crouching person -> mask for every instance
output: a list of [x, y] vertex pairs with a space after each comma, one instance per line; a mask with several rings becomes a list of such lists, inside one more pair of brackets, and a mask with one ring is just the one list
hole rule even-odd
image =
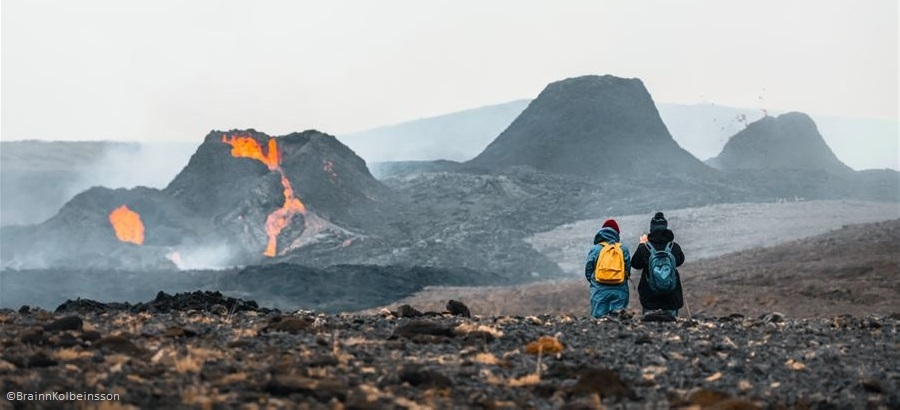
[[631, 266], [636, 269], [643, 269], [638, 288], [644, 319], [661, 321], [672, 320], [678, 316], [678, 310], [684, 306], [682, 285], [677, 267], [684, 263], [685, 256], [680, 246], [674, 240], [674, 233], [668, 228], [667, 221], [662, 212], [657, 212], [651, 220], [649, 234], [641, 237], [640, 242], [631, 261]]
[[627, 282], [631, 267], [630, 254], [628, 248], [620, 243], [620, 230], [615, 220], [610, 219], [604, 222], [601, 229], [595, 235], [592, 246], [587, 256], [585, 267], [585, 276], [590, 285], [590, 291], [591, 313], [593, 317], [598, 318], [626, 308], [629, 302], [629, 290]]

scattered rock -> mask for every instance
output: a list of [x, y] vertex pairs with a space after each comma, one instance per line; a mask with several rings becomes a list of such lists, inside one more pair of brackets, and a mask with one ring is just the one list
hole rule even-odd
[[101, 339], [94, 344], [95, 347], [104, 351], [123, 354], [135, 357], [140, 357], [145, 355], [146, 351], [136, 345], [128, 338], [124, 336], [117, 335], [115, 336], [109, 336]]
[[394, 331], [390, 339], [395, 339], [401, 337], [411, 339], [416, 336], [421, 335], [439, 336], [451, 338], [455, 335], [452, 327], [441, 323], [425, 320], [415, 320], [397, 327]]
[[70, 333], [63, 333], [57, 337], [55, 341], [52, 341], [55, 347], [63, 348], [67, 348], [76, 346], [80, 344], [79, 340], [74, 336]]
[[179, 326], [171, 326], [165, 331], [165, 336], [170, 337], [193, 337], [197, 335], [196, 331], [192, 329]]
[[266, 386], [264, 390], [274, 395], [283, 396], [294, 394], [310, 396], [314, 397], [320, 401], [327, 402], [332, 399], [345, 400], [349, 386], [344, 382], [333, 379], [317, 379], [296, 375], [291, 375], [280, 374], [273, 375], [271, 380]]
[[544, 321], [534, 316], [528, 316], [525, 318], [525, 322], [532, 325], [538, 326], [542, 326], [544, 325]]
[[633, 389], [621, 379], [616, 371], [606, 368], [596, 368], [590, 367], [582, 370], [576, 383], [571, 390], [572, 395], [591, 394], [597, 394], [601, 397], [613, 397], [618, 400], [625, 398], [637, 400], [637, 396]]
[[316, 319], [306, 316], [278, 316], [272, 319], [271, 318], [269, 325], [262, 329], [262, 333], [273, 332], [285, 332], [293, 334], [297, 334], [310, 331]]
[[470, 311], [468, 307], [464, 303], [454, 300], [449, 300], [446, 306], [447, 310], [453, 315], [467, 317], [471, 317]]
[[407, 304], [405, 304], [398, 307], [396, 316], [403, 318], [412, 318], [419, 317], [423, 316], [423, 313], [419, 311]]
[[83, 325], [83, 321], [80, 317], [76, 316], [66, 316], [44, 326], [44, 330], [51, 332], [66, 331], [71, 330], [73, 331], [78, 330], [82, 330]]
[[861, 380], [860, 383], [864, 390], [871, 393], [876, 393], [883, 394], [884, 390], [880, 382], [875, 379], [867, 378]]
[[49, 339], [43, 332], [41, 329], [33, 329], [23, 334], [20, 339], [22, 343], [26, 344], [37, 345], [44, 345], [49, 343]]
[[20, 357], [9, 355], [4, 355], [3, 360], [13, 364], [19, 368], [35, 368], [56, 366], [58, 362], [47, 355], [43, 352], [39, 352], [26, 357]]
[[88, 342], [93, 342], [99, 340], [102, 336], [99, 332], [95, 331], [84, 331], [81, 335], [81, 340]]
[[650, 336], [646, 334], [641, 334], [636, 338], [635, 343], [636, 345], [649, 344], [653, 343], [653, 338]]
[[75, 312], [84, 313], [97, 313], [112, 310], [126, 310], [131, 306], [128, 304], [116, 303], [112, 304], [108, 304], [88, 299], [78, 298], [75, 300], [67, 300], [58, 306], [54, 312], [59, 313]]
[[406, 382], [415, 387], [449, 387], [453, 385], [452, 381], [446, 376], [436, 371], [422, 368], [421, 366], [407, 366], [400, 372], [399, 377], [402, 382]]
[[230, 348], [243, 348], [251, 346], [252, 344], [249, 340], [241, 339], [242, 340], [237, 340], [229, 342], [226, 346]]
[[152, 302], [135, 304], [130, 310], [134, 312], [159, 312], [164, 313], [172, 311], [185, 311], [190, 310], [210, 312], [222, 316], [226, 315], [230, 312], [259, 311], [259, 307], [255, 301], [248, 301], [224, 296], [220, 292], [200, 291], [170, 295], [160, 291]]
[[224, 305], [220, 304], [215, 304], [211, 306], [209, 310], [210, 312], [219, 316], [226, 316], [229, 314], [229, 310]]

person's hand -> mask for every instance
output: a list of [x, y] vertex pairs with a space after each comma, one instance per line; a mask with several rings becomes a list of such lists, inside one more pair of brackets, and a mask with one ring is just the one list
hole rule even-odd
[[649, 240], [648, 241], [648, 236], [649, 235], [645, 234], [640, 237], [640, 243], [643, 244], [647, 243]]

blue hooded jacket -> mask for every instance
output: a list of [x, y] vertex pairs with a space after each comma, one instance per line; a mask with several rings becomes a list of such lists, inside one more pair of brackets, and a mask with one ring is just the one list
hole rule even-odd
[[[618, 243], [620, 239], [619, 235], [614, 229], [607, 227], [601, 229], [595, 234], [593, 244], [588, 253], [585, 266], [585, 277], [590, 285], [591, 310], [593, 317], [599, 317], [608, 314], [611, 310], [624, 309], [628, 303], [628, 280], [618, 285], [608, 285], [599, 283], [594, 280], [594, 271], [599, 254], [603, 246], [600, 242]], [[626, 245], [621, 244], [624, 258], [626, 277], [630, 276], [631, 264], [631, 257], [630, 252]], [[610, 300], [614, 301], [614, 306], [608, 305]]]

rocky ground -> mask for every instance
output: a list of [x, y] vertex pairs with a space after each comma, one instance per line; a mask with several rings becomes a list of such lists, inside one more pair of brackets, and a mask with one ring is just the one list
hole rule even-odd
[[[121, 400], [103, 408], [261, 408], [633, 408], [898, 408], [898, 316], [838, 317], [796, 320], [781, 315], [706, 317], [664, 323], [639, 321], [626, 316], [604, 321], [566, 315], [512, 316], [456, 316], [449, 313], [419, 313], [410, 307], [372, 315], [330, 315], [307, 312], [288, 313], [260, 308], [213, 293], [162, 295], [147, 303], [107, 305], [81, 300], [62, 305], [57, 312], [24, 309], [0, 311], [0, 381], [5, 392], [77, 392], [118, 393]], [[96, 408], [98, 403], [1, 401], [0, 408]]]
[[[775, 311], [797, 318], [829, 317], [838, 314], [861, 316], [869, 314], [900, 314], [900, 261], [897, 256], [900, 246], [900, 218], [869, 224], [850, 225], [815, 236], [781, 242], [797, 232], [773, 230], [772, 242], [719, 256], [691, 261], [692, 249], [703, 250], [708, 248], [701, 239], [695, 238], [684, 241], [688, 262], [679, 269], [685, 291], [686, 308], [679, 313], [685, 317], [695, 314], [722, 316], [737, 313], [752, 316]], [[430, 309], [441, 307], [444, 300], [451, 298], [471, 301], [473, 309], [493, 315], [524, 315], [540, 313], [569, 314], [588, 314], [588, 286], [582, 275], [574, 279], [504, 287], [430, 287], [390, 306], [406, 303]], [[640, 273], [634, 271], [630, 308], [635, 311], [640, 309], [636, 286]], [[763, 233], [752, 233], [744, 237], [743, 246], [759, 244]], [[810, 226], [803, 228], [798, 219], [784, 218], [785, 226], [798, 226], [800, 232], [809, 232]], [[724, 237], [721, 249], [729, 249], [738, 243], [736, 238]], [[718, 229], [713, 222], [705, 238], [719, 238]], [[747, 231], [761, 224], [754, 218], [748, 218], [751, 223]], [[820, 213], [821, 221], [830, 221], [829, 215]]]

